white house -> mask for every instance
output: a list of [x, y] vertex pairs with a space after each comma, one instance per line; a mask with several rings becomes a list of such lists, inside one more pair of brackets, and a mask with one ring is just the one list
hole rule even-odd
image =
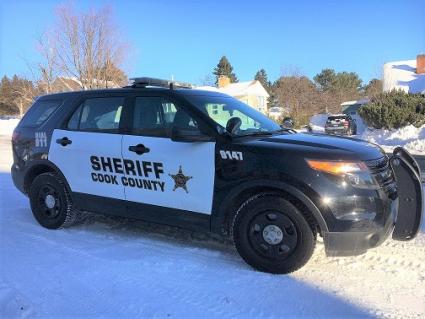
[[218, 88], [207, 86], [198, 87], [199, 89], [215, 91], [221, 92], [231, 96], [245, 103], [261, 112], [265, 114], [267, 113], [267, 107], [268, 99], [269, 95], [265, 89], [259, 81], [255, 80], [245, 82], [231, 83], [229, 78], [225, 76], [220, 76], [218, 83]]
[[416, 60], [411, 60], [391, 62], [384, 64], [383, 69], [383, 91], [387, 92], [397, 88], [409, 93], [425, 93], [425, 55], [418, 55]]

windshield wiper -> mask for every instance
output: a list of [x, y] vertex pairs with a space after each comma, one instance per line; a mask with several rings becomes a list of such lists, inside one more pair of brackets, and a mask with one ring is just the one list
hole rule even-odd
[[237, 137], [252, 136], [262, 136], [267, 135], [265, 136], [273, 135], [272, 132], [266, 131], [257, 131], [253, 132], [240, 135], [237, 135]]
[[288, 132], [291, 133], [296, 133], [298, 132], [293, 129], [287, 128], [281, 128], [279, 129], [271, 132], [274, 133]]

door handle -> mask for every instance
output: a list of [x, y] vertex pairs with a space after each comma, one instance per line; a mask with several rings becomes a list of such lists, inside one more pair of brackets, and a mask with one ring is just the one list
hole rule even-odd
[[139, 145], [129, 146], [129, 151], [134, 152], [139, 155], [150, 152], [150, 149], [146, 147], [142, 144], [137, 144]]
[[72, 143], [72, 141], [66, 137], [63, 137], [63, 138], [55, 140], [57, 141], [55, 142], [65, 147], [66, 146]]

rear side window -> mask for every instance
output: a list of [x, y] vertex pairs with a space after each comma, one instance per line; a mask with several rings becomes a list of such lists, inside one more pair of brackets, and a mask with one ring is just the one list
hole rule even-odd
[[91, 98], [84, 101], [73, 114], [68, 122], [67, 128], [72, 130], [95, 131], [118, 132], [121, 113], [124, 103], [124, 97], [108, 97], [104, 98]]
[[37, 100], [26, 113], [20, 123], [20, 126], [29, 127], [35, 127], [39, 126], [45, 122], [49, 117], [63, 102], [63, 100]]

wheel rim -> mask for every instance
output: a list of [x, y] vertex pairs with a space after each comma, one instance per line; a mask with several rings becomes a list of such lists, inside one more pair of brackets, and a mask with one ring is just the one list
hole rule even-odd
[[40, 189], [37, 196], [37, 206], [38, 210], [45, 218], [50, 219], [54, 219], [58, 217], [60, 213], [61, 205], [60, 199], [58, 194], [54, 187], [50, 185], [43, 185]]
[[262, 256], [274, 260], [282, 260], [288, 258], [294, 251], [298, 243], [298, 232], [296, 227], [292, 220], [284, 213], [275, 211], [267, 211], [256, 215], [250, 222], [249, 227], [248, 239], [253, 249]]

